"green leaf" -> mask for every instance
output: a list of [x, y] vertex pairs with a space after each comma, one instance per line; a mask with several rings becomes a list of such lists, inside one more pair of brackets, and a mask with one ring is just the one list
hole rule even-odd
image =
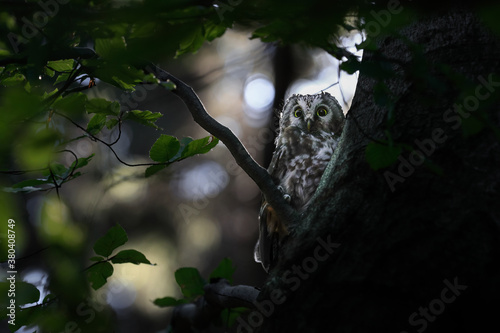
[[402, 150], [400, 146], [394, 146], [386, 145], [374, 142], [371, 142], [367, 145], [365, 153], [366, 159], [372, 169], [376, 170], [387, 167], [395, 163], [400, 155]]
[[52, 294], [49, 294], [45, 296], [42, 302], [42, 304], [46, 304], [47, 303], [53, 299], [57, 297], [56, 296]]
[[92, 113], [108, 115], [118, 116], [120, 112], [120, 104], [115, 101], [109, 101], [105, 99], [99, 98], [89, 99], [86, 106], [87, 113], [91, 114]]
[[125, 40], [121, 37], [117, 37], [113, 38], [105, 38], [107, 39], [99, 38], [95, 39], [95, 50], [98, 55], [103, 58], [113, 58], [122, 52], [126, 52], [126, 47]]
[[130, 91], [134, 91], [137, 84], [142, 82], [144, 78], [144, 72], [131, 66], [127, 64], [121, 64], [122, 61], [126, 61], [126, 59], [122, 59], [123, 55], [118, 54], [114, 60], [109, 62], [104, 62], [100, 68], [96, 69], [93, 73], [96, 77], [121, 89]]
[[167, 135], [161, 135], [156, 141], [151, 148], [149, 153], [150, 157], [153, 161], [160, 162], [167, 162], [175, 156], [179, 150], [180, 146], [179, 141], [175, 137]]
[[58, 90], [60, 89], [56, 88], [55, 89], [49, 92], [44, 92], [43, 96], [42, 97], [43, 100], [47, 100], [53, 96], [60, 91]]
[[164, 164], [162, 165], [153, 165], [147, 168], [145, 172], [145, 176], [146, 178], [151, 176], [164, 169], [168, 166]]
[[123, 250], [121, 251], [111, 258], [111, 262], [114, 264], [127, 263], [132, 263], [137, 265], [142, 263], [151, 265], [151, 263], [141, 252], [131, 249], [129, 250]]
[[463, 118], [462, 125], [462, 130], [463, 136], [467, 138], [468, 137], [472, 136], [478, 133], [482, 130], [484, 129], [485, 125], [479, 118], [473, 115], [467, 118]]
[[354, 58], [352, 58], [345, 62], [340, 65], [340, 69], [345, 71], [350, 74], [352, 74], [359, 70], [361, 72], [365, 75], [372, 78], [381, 79], [381, 80], [393, 77], [395, 73], [391, 66], [389, 62], [385, 62], [381, 61], [377, 62], [373, 61], [366, 61], [361, 62]]
[[116, 248], [123, 245], [128, 241], [128, 237], [125, 231], [121, 226], [117, 224], [108, 230], [107, 233], [96, 241], [93, 248], [96, 254], [100, 255], [104, 257], [108, 257]]
[[100, 256], [94, 256], [92, 257], [88, 260], [97, 262], [101, 261], [103, 261], [106, 259]]
[[2, 190], [8, 193], [30, 193], [38, 191], [47, 190], [47, 187], [32, 187], [29, 186], [25, 187], [18, 188], [10, 187], [6, 187], [2, 188]]
[[87, 165], [91, 160], [94, 156], [96, 154], [91, 154], [90, 156], [82, 158], [78, 158], [78, 160], [73, 162], [71, 166], [70, 165], [69, 170], [75, 170], [83, 167]]
[[45, 67], [44, 70], [45, 74], [50, 77], [53, 77], [55, 75], [55, 71], [52, 71], [54, 70], [47, 68], [49, 67]]
[[176, 155], [171, 158], [172, 163], [173, 162], [176, 161], [180, 159], [183, 152], [187, 145], [193, 141], [194, 140], [190, 137], [184, 137], [179, 140], [180, 144], [180, 148]]
[[45, 179], [33, 179], [22, 181], [13, 185], [12, 188], [16, 189], [20, 189], [25, 188], [34, 187], [45, 184], [51, 183], [54, 181], [43, 178]]
[[64, 165], [55, 162], [50, 164], [50, 169], [43, 172], [43, 174], [47, 176], [48, 177], [52, 175], [58, 176], [63, 178], [67, 176], [69, 172], [68, 167], [67, 169]]
[[57, 110], [67, 114], [77, 115], [85, 113], [85, 107], [87, 100], [87, 96], [82, 93], [74, 93], [59, 99], [52, 106]]
[[134, 110], [127, 112], [126, 117], [126, 118], [137, 122], [144, 125], [152, 127], [156, 129], [161, 129], [155, 123], [157, 120], [163, 116], [164, 115], [158, 112], [153, 113], [153, 112], [147, 110], [141, 111], [143, 110]]
[[74, 64], [74, 60], [72, 59], [67, 59], [65, 60], [48, 61], [47, 63], [47, 67], [58, 72], [62, 72], [69, 71], [73, 70]]
[[7, 77], [1, 80], [1, 84], [6, 87], [19, 85], [19, 84], [23, 83], [26, 79], [24, 75], [19, 73], [16, 74], [12, 76], [8, 77]]
[[67, 81], [70, 76], [70, 73], [61, 73], [61, 74], [57, 76], [56, 81], [55, 80], [54, 85], [58, 83]]
[[186, 303], [186, 301], [181, 299], [182, 300], [178, 300], [172, 297], [165, 297], [161, 298], [158, 298], [153, 301], [153, 303], [159, 307], [165, 307], [176, 306], [181, 305]]
[[23, 281], [19, 281], [17, 282], [16, 283], [16, 303], [19, 305], [33, 303], [38, 302], [40, 298], [40, 291], [33, 285], [29, 283]]
[[180, 287], [183, 295], [188, 298], [193, 298], [204, 294], [203, 288], [206, 283], [201, 276], [199, 272], [196, 268], [185, 267], [178, 269], [175, 273], [175, 277], [176, 281]]
[[159, 83], [159, 79], [152, 73], [147, 73], [149, 74], [145, 74], [142, 81], [145, 83], [157, 84]]
[[90, 283], [93, 289], [97, 290], [106, 284], [108, 278], [113, 274], [114, 270], [112, 265], [108, 262], [99, 262], [87, 270], [87, 276]]
[[351, 59], [348, 60], [341, 63], [340, 65], [340, 69], [348, 73], [349, 74], [353, 74], [360, 69], [361, 64], [359, 60], [351, 58]]
[[120, 121], [116, 118], [111, 118], [113, 119], [108, 119], [105, 124], [108, 129], [111, 129], [115, 127], [119, 122]]
[[104, 114], [95, 114], [91, 119], [88, 124], [86, 130], [92, 135], [97, 135], [102, 129], [105, 125], [106, 119], [106, 115]]
[[[119, 87], [125, 90], [131, 91], [135, 91], [135, 87], [137, 84], [137, 82], [129, 82], [129, 83], [117, 76], [113, 76], [112, 79], [116, 82]], [[130, 78], [125, 78], [128, 79]]]
[[209, 21], [205, 23], [204, 29], [205, 33], [205, 37], [207, 41], [211, 41], [223, 35], [227, 29], [226, 25], [218, 24], [213, 23], [215, 22]]
[[376, 51], [378, 48], [377, 44], [374, 39], [365, 39], [365, 40], [361, 42], [362, 43], [356, 45], [357, 50], [361, 50], [361, 49], [369, 51]]
[[209, 276], [210, 280], [214, 279], [215, 278], [223, 278], [227, 280], [232, 284], [233, 280], [233, 275], [236, 269], [233, 265], [232, 261], [228, 258], [224, 258]]
[[185, 31], [187, 32], [184, 36], [184, 38], [180, 41], [179, 48], [176, 53], [176, 57], [186, 53], [195, 53], [202, 46], [205, 41], [205, 38], [202, 32], [204, 27], [198, 26], [193, 25], [189, 27], [191, 31]]
[[184, 158], [192, 156], [199, 154], [204, 154], [208, 152], [217, 145], [219, 140], [213, 136], [209, 136], [204, 138], [191, 141], [190, 143], [186, 145], [182, 152], [181, 157]]
[[164, 82], [159, 83], [161, 84], [160, 85], [169, 90], [175, 90], [177, 88], [175, 84], [175, 83], [171, 82], [173, 81], [168, 80]]

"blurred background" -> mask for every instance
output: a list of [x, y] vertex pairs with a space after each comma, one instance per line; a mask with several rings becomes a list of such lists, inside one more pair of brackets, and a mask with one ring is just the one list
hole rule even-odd
[[[253, 260], [253, 250], [257, 237], [260, 190], [238, 166], [222, 143], [207, 154], [182, 161], [149, 178], [144, 178], [144, 167], [129, 167], [120, 163], [106, 146], [87, 138], [73, 142], [68, 147], [80, 157], [96, 154], [82, 176], [61, 189], [60, 196], [73, 220], [85, 223], [95, 240], [118, 222], [130, 235], [126, 248], [138, 249], [157, 266], [114, 265], [115, 271], [108, 284], [98, 291], [111, 306], [119, 320], [118, 332], [157, 332], [168, 326], [172, 310], [155, 306], [151, 301], [166, 296], [181, 297], [174, 276], [175, 270], [181, 267], [197, 267], [205, 279], [224, 257], [230, 258], [236, 269], [234, 277], [235, 284], [261, 286], [266, 277], [265, 271]], [[250, 31], [235, 29], [226, 31], [223, 37], [203, 46], [198, 53], [157, 64], [194, 88], [210, 114], [237, 135], [257, 162], [267, 167], [273, 151], [278, 111], [287, 97], [293, 93], [312, 94], [327, 91], [336, 97], [347, 112], [354, 93], [357, 76], [339, 72], [339, 61], [323, 51], [298, 47], [280, 47], [250, 38]], [[210, 135], [193, 121], [182, 101], [164, 89], [145, 86], [131, 93], [125, 93], [103, 82], [96, 81], [96, 86], [88, 91], [89, 97], [103, 97], [124, 102], [121, 106], [162, 113], [163, 117], [156, 123], [163, 129], [156, 131], [138, 124], [125, 123], [116, 150], [121, 159], [128, 163], [149, 163], [148, 150], [161, 133], [181, 137], [191, 136], [196, 139]], [[27, 212], [18, 212], [19, 219], [26, 219], [29, 225], [39, 225], [43, 203], [47, 201], [47, 193], [22, 195]], [[22, 273], [22, 278], [43, 290], [47, 282], [47, 272], [37, 264], [36, 256], [27, 259], [29, 268]], [[355, 53], [354, 44], [361, 41], [360, 35], [349, 35], [338, 41]], [[119, 132], [115, 129], [100, 135], [107, 142], [115, 140]], [[27, 242], [25, 253], [41, 250], [35, 240]], [[73, 156], [67, 153], [67, 164], [73, 163]]]

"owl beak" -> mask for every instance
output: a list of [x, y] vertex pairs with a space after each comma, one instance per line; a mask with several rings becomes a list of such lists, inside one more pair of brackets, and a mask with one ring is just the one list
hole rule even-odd
[[308, 119], [307, 122], [307, 129], [309, 133], [312, 124], [312, 120], [310, 119]]

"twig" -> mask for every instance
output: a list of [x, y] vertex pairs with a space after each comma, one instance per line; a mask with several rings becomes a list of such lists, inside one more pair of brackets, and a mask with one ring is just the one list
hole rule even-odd
[[27, 170], [0, 170], [0, 174], [15, 175], [22, 175], [27, 173], [31, 173], [44, 171], [48, 169], [47, 167], [43, 168]]
[[62, 180], [61, 184], [72, 177], [74, 173], [74, 172], [78, 166], [78, 157], [74, 151], [68, 149], [64, 149], [60, 151], [55, 152], [57, 153], [61, 153], [65, 152], [69, 153], [73, 156], [75, 160], [74, 165], [71, 170], [69, 174], [65, 177], [62, 178]]
[[173, 316], [171, 322], [172, 327], [175, 332], [193, 332], [193, 327], [197, 331], [206, 331], [216, 319], [220, 317], [220, 314], [223, 309], [242, 308], [255, 309], [257, 298], [259, 295], [259, 290], [253, 287], [244, 285], [230, 286], [227, 280], [221, 278], [220, 280], [204, 286], [204, 290], [205, 294], [191, 303], [176, 306], [173, 312]]
[[53, 183], [55, 190], [56, 188], [56, 193], [59, 200], [60, 200], [59, 189], [59, 184], [58, 184], [54, 174], [51, 167], [50, 168], [50, 164], [48, 167], [50, 175], [51, 180], [52, 178], [52, 183]]
[[231, 286], [226, 279], [222, 279], [214, 283], [206, 284], [204, 288], [205, 293], [204, 298], [211, 304], [216, 305], [222, 308], [234, 308], [238, 307], [255, 308], [255, 303], [260, 292], [255, 287], [243, 285]]
[[[112, 146], [116, 143], [116, 139], [115, 142], [109, 143], [103, 140], [92, 134], [83, 127], [64, 114], [57, 112], [53, 113], [64, 118], [70, 122], [75, 126], [87, 134], [91, 140], [102, 143], [103, 144], [108, 147], [108, 148], [113, 154], [118, 161], [122, 164], [129, 167], [151, 166], [156, 165], [167, 165], [170, 163], [140, 163], [134, 164], [128, 163], [122, 160]], [[178, 161], [180, 160], [175, 160]]]
[[281, 220], [294, 224], [298, 218], [298, 214], [295, 211], [284, 198], [282, 193], [277, 187], [269, 173], [254, 160], [239, 140], [230, 129], [222, 125], [209, 115], [198, 96], [190, 86], [162, 69], [152, 64], [145, 67], [145, 71], [153, 74], [162, 81], [170, 81], [175, 84], [176, 88], [172, 90], [186, 105], [196, 123], [223, 142], [234, 158], [237, 163], [243, 170], [258, 186]]
[[[22, 257], [16, 258], [16, 261], [19, 261], [29, 259], [29, 258], [34, 256], [50, 248], [50, 246], [46, 246], [46, 247], [41, 248], [33, 252]], [[1, 263], [7, 263], [7, 260], [0, 262]]]

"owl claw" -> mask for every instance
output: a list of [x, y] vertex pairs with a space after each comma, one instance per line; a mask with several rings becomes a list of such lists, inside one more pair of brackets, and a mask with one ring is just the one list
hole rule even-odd
[[291, 201], [291, 196], [285, 192], [285, 191], [282, 186], [278, 186], [278, 188], [283, 195], [283, 197], [287, 203], [290, 203]]

